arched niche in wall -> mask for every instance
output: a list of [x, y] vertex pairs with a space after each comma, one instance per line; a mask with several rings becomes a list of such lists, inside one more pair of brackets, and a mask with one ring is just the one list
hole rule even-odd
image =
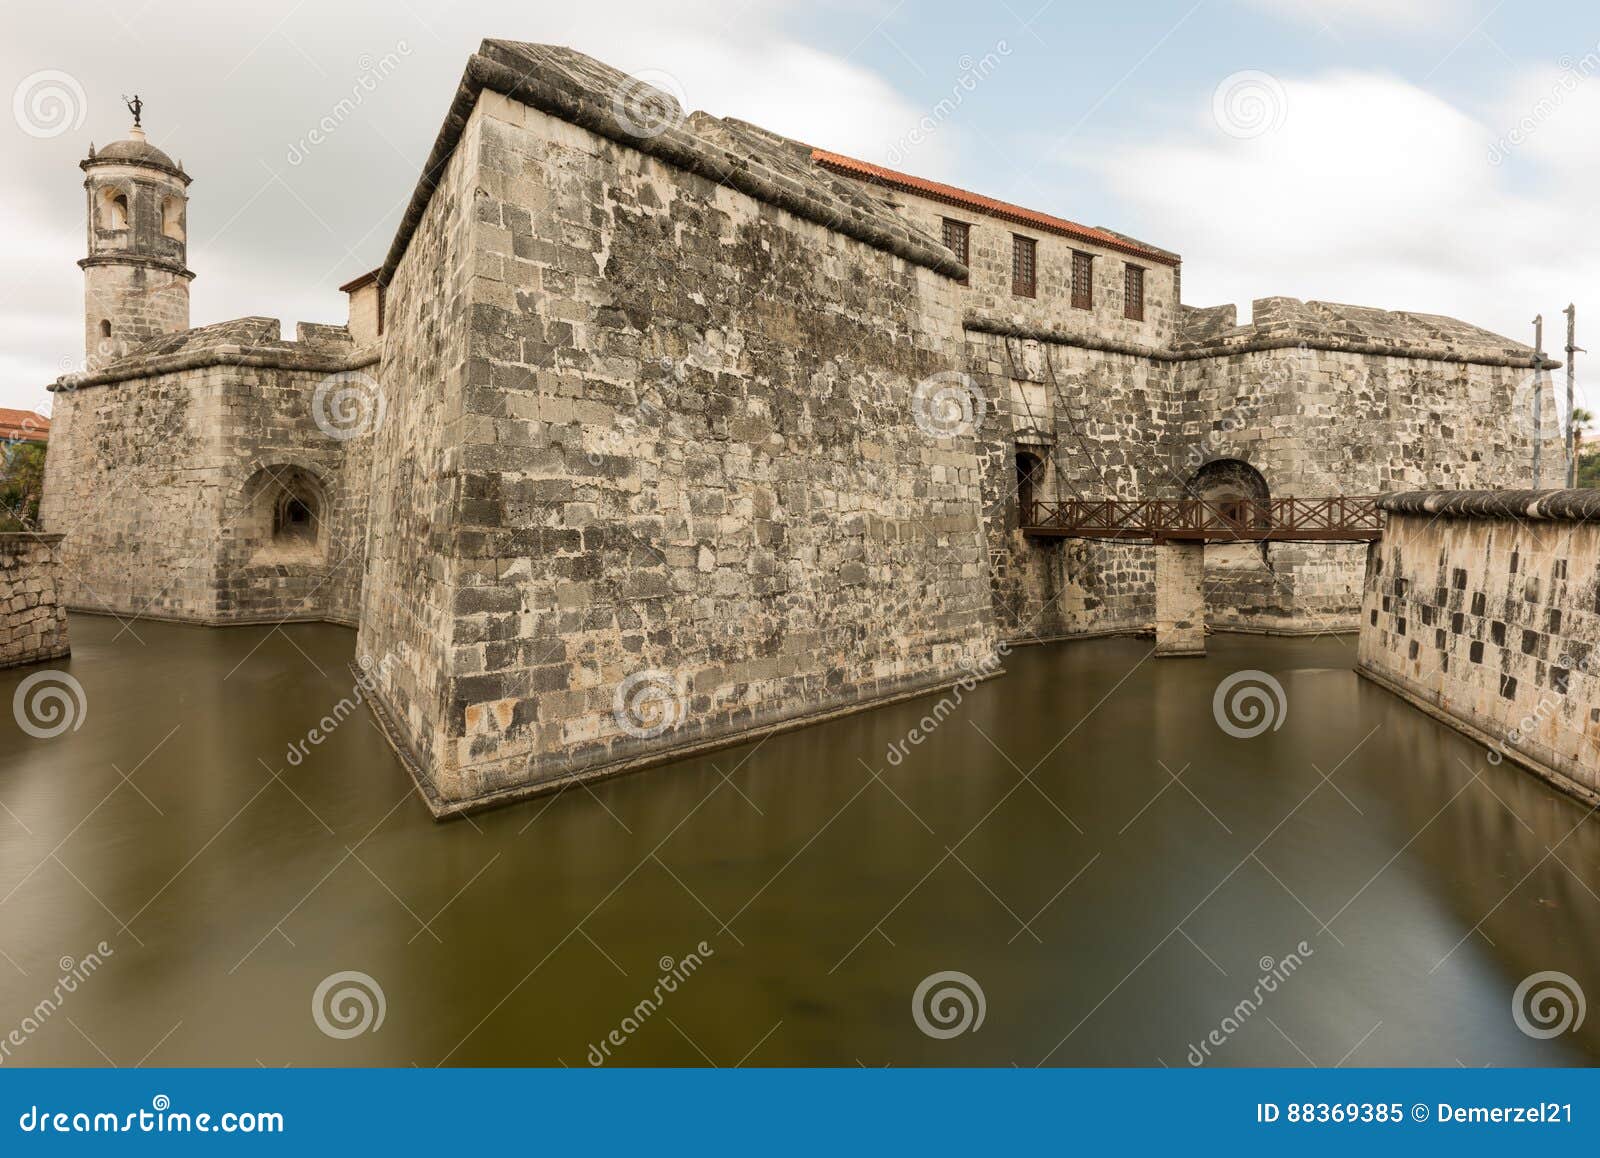
[[273, 464], [260, 467], [247, 479], [242, 492], [244, 508], [237, 524], [237, 534], [250, 564], [305, 563], [312, 564], [325, 561], [329, 548], [331, 507], [327, 486], [315, 472], [296, 464]]
[[[1192, 474], [1186, 485], [1189, 497], [1201, 499], [1212, 506], [1205, 519], [1209, 523], [1221, 521], [1239, 528], [1268, 526], [1271, 495], [1269, 483], [1258, 469], [1241, 459], [1219, 458], [1205, 463]], [[1256, 543], [1213, 543], [1207, 547], [1208, 563], [1266, 565], [1269, 557], [1267, 541]]]

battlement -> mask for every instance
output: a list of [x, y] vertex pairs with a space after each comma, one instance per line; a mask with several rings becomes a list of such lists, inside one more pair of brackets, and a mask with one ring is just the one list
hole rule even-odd
[[[1315, 349], [1527, 368], [1535, 367], [1535, 352], [1531, 347], [1447, 316], [1281, 297], [1254, 299], [1251, 323], [1240, 326], [1233, 305], [1206, 308], [1184, 307], [1173, 352], [1185, 354], [1223, 354], [1300, 345]], [[1549, 369], [1561, 364], [1547, 358], [1541, 364]]]

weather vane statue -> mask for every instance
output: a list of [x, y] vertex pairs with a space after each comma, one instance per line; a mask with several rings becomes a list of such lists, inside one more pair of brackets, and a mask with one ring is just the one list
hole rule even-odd
[[139, 96], [136, 93], [131, 99], [124, 95], [123, 98], [124, 102], [133, 116], [133, 124], [135, 128], [141, 127], [141, 115], [143, 103]]

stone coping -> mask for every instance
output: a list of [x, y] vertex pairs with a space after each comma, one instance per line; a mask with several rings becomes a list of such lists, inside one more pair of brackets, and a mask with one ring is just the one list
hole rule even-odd
[[487, 89], [758, 200], [952, 278], [966, 278], [967, 270], [947, 248], [894, 217], [870, 198], [796, 160], [733, 122], [697, 113], [652, 135], [638, 135], [620, 114], [638, 102], [637, 80], [568, 48], [487, 39], [470, 59], [378, 277], [379, 285], [389, 284], [426, 210], [438, 180], [453, 153], [483, 90]]
[[217, 366], [249, 366], [262, 368], [337, 373], [359, 369], [379, 363], [382, 346], [376, 345], [359, 348], [346, 355], [297, 343], [278, 343], [270, 345], [223, 344], [169, 354], [136, 355], [124, 358], [100, 370], [64, 376], [46, 387], [49, 392], [70, 391], [195, 369]]
[[1559, 367], [1559, 362], [1484, 352], [1472, 352], [1442, 347], [1401, 347], [1379, 342], [1366, 342], [1336, 338], [1284, 336], [1259, 339], [1225, 346], [1172, 349], [1150, 348], [1011, 322], [969, 313], [962, 322], [966, 330], [1101, 352], [1146, 358], [1153, 361], [1174, 363], [1207, 360], [1257, 352], [1299, 349], [1526, 369]]
[[1548, 489], [1534, 490], [1408, 491], [1379, 496], [1379, 509], [1397, 514], [1452, 518], [1497, 518], [1501, 519], [1580, 522], [1600, 519], [1600, 489]]

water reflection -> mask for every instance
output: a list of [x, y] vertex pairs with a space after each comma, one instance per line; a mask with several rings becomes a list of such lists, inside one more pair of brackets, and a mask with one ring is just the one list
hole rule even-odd
[[[885, 756], [935, 705], [920, 700], [443, 826], [432, 823], [366, 715], [353, 715], [294, 766], [286, 753], [351, 687], [352, 632], [325, 626], [215, 630], [76, 616], [71, 667], [90, 705], [81, 729], [45, 742], [7, 726], [0, 763], [0, 1029], [35, 1021], [5, 1064], [584, 1064], [599, 1042], [610, 1064], [1182, 1064], [1217, 1029], [1206, 1064], [1568, 1064], [1600, 1056], [1600, 1026], [1537, 1041], [1516, 1028], [1510, 994], [1529, 973], [1559, 969], [1600, 995], [1600, 840], [1586, 810], [1352, 675], [1353, 641], [1215, 637], [1206, 660], [1151, 661], [1147, 641], [1113, 640], [1017, 650], [1004, 678], [980, 685], [896, 766]], [[1289, 705], [1282, 726], [1249, 740], [1225, 735], [1211, 714], [1217, 682], [1246, 667], [1273, 674]], [[981, 1028], [942, 1040], [921, 1032], [911, 1010], [918, 983], [943, 970], [969, 976], [986, 1002]], [[337, 973], [364, 974], [383, 996], [382, 1025], [351, 1037], [328, 1036], [312, 1012], [317, 986]], [[107, 962], [40, 1020], [63, 956], [80, 960], [104, 939]], [[1305, 944], [1302, 963], [1267, 992], [1259, 985]], [[0, 673], [6, 703], [27, 670]], [[701, 963], [664, 987], [692, 953]]]

